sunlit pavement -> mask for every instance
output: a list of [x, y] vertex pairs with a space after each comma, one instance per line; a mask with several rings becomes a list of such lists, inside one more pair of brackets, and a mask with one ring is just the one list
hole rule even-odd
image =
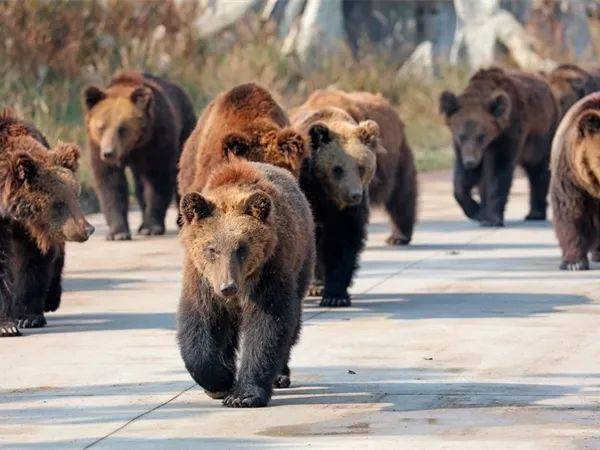
[[[137, 238], [131, 242], [105, 242], [106, 228], [100, 215], [90, 217], [98, 231], [89, 243], [69, 245], [63, 304], [59, 311], [48, 315], [48, 328], [26, 331], [22, 338], [0, 339], [0, 448], [104, 448], [374, 448], [539, 449], [600, 448], [600, 264], [593, 264], [591, 272], [558, 272], [559, 252], [550, 223], [523, 223], [527, 208], [527, 184], [520, 178], [509, 203], [505, 229], [482, 228], [464, 218], [452, 198], [449, 174], [441, 173], [421, 177], [420, 221], [411, 247], [390, 249], [383, 244], [388, 228], [384, 214], [373, 214], [368, 243], [354, 287], [354, 307], [342, 309], [319, 309], [317, 299], [306, 300], [302, 338], [292, 355], [292, 388], [277, 391], [269, 408], [237, 410], [224, 408], [193, 384], [182, 364], [175, 341], [174, 316], [179, 294], [182, 251], [176, 237], [174, 211], [168, 221], [170, 229], [167, 237]], [[140, 214], [132, 212], [132, 220], [136, 226]]]

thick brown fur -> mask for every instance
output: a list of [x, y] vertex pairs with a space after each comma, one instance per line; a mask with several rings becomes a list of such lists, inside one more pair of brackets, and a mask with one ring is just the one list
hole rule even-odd
[[105, 89], [93, 86], [84, 89], [84, 98], [89, 145], [91, 150], [91, 162], [101, 206], [109, 227], [108, 240], [127, 240], [131, 238], [127, 217], [128, 205], [128, 188], [124, 170], [129, 166], [134, 176], [136, 196], [142, 211], [143, 221], [137, 233], [148, 235], [164, 234], [165, 229], [164, 221], [166, 210], [175, 192], [177, 164], [183, 145], [195, 125], [196, 119], [191, 100], [181, 87], [165, 79], [136, 72], [125, 72], [115, 76]]
[[46, 140], [35, 127], [14, 117], [7, 111], [0, 115], [0, 261], [0, 336], [18, 334], [15, 323], [22, 327], [36, 327], [45, 325], [44, 311], [55, 311], [60, 304], [62, 267], [64, 259], [64, 244], [66, 240], [85, 241], [93, 231], [93, 227], [85, 220], [78, 198], [79, 186], [74, 173], [77, 169], [80, 151], [76, 145], [60, 143], [50, 150]]
[[587, 270], [589, 267], [588, 252], [594, 261], [600, 261], [600, 93], [595, 93], [585, 97], [574, 105], [567, 113], [560, 124], [553, 142], [551, 168], [552, 173], [551, 190], [551, 199], [553, 208], [555, 229], [562, 251], [562, 260], [560, 268], [564, 270]]
[[180, 196], [189, 191], [191, 187], [202, 188], [215, 168], [235, 156], [252, 161], [269, 163], [288, 170], [298, 177], [302, 162], [307, 155], [307, 151], [303, 137], [291, 128], [287, 115], [275, 101], [267, 90], [253, 83], [247, 83], [220, 94], [206, 107], [186, 144], [181, 158], [178, 185]]
[[[290, 384], [288, 361], [291, 348], [296, 341], [300, 330], [301, 305], [311, 279], [314, 262], [314, 228], [310, 208], [296, 181], [288, 171], [272, 165], [239, 160], [218, 166], [200, 193], [194, 186], [181, 200], [180, 211], [182, 222], [181, 238], [185, 251], [183, 284], [178, 316], [178, 336], [182, 357], [191, 376], [213, 398], [225, 398], [224, 405], [232, 407], [248, 407], [265, 406], [271, 397], [272, 387], [286, 387]], [[241, 351], [239, 369], [236, 370], [235, 354]]]
[[[492, 68], [479, 71], [472, 76], [466, 89], [458, 96], [446, 90], [440, 97], [440, 108], [452, 133], [456, 157], [454, 176], [454, 189], [455, 197], [467, 216], [489, 226], [502, 226], [504, 222], [504, 212], [513, 176], [514, 169], [517, 164], [522, 165], [528, 175], [531, 186], [531, 208], [527, 220], [543, 220], [546, 216], [547, 203], [546, 199], [550, 176], [548, 168], [551, 141], [559, 119], [559, 109], [549, 84], [540, 76], [517, 71], [509, 71], [498, 68]], [[482, 200], [481, 205], [472, 199], [472, 188], [479, 187]]]
[[392, 232], [386, 241], [392, 245], [402, 245], [410, 242], [416, 217], [417, 195], [416, 171], [411, 150], [407, 143], [403, 124], [387, 100], [380, 96], [364, 92], [349, 93], [334, 89], [314, 91], [305, 103], [292, 112], [292, 124], [305, 134], [312, 154], [303, 168], [300, 183], [313, 208], [317, 225], [317, 267], [313, 295], [321, 295], [321, 306], [349, 306], [351, 302], [348, 292], [366, 236], [370, 203], [384, 205], [392, 220]]
[[561, 116], [564, 116], [571, 106], [586, 95], [600, 90], [600, 76], [599, 69], [593, 69], [587, 70], [579, 66], [572, 64], [561, 64], [547, 75], [547, 79], [559, 104], [561, 112]]

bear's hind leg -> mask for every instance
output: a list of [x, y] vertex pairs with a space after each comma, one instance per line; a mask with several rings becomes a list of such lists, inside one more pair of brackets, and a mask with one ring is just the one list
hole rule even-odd
[[143, 221], [137, 232], [142, 235], [161, 235], [165, 233], [165, 218], [167, 209], [173, 197], [173, 181], [167, 171], [162, 168], [157, 172], [142, 174], [143, 192], [146, 207], [143, 213]]
[[386, 240], [387, 245], [406, 245], [410, 243], [416, 218], [417, 200], [417, 183], [415, 170], [399, 165], [394, 182], [394, 185], [389, 197], [385, 203], [385, 207], [391, 219], [392, 231], [391, 235]]
[[547, 197], [550, 181], [550, 171], [548, 167], [548, 162], [546, 159], [545, 161], [535, 166], [523, 166], [526, 172], [530, 183], [530, 211], [524, 220], [546, 220], [547, 201]]

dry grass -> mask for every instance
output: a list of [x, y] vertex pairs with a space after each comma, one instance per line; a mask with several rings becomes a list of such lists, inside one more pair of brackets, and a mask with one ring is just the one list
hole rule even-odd
[[[59, 139], [77, 142], [85, 147], [85, 133], [80, 96], [83, 86], [92, 83], [104, 83], [119, 69], [147, 70], [181, 83], [193, 98], [198, 112], [215, 94], [243, 82], [254, 81], [268, 87], [284, 106], [291, 107], [301, 103], [312, 90], [333, 85], [343, 89], [379, 92], [391, 100], [407, 125], [408, 138], [416, 154], [419, 170], [448, 167], [451, 157], [449, 147], [450, 137], [437, 110], [437, 98], [444, 88], [460, 89], [466, 82], [465, 75], [455, 71], [447, 71], [442, 79], [431, 84], [424, 84], [416, 80], [409, 82], [399, 80], [396, 74], [400, 62], [388, 56], [365, 50], [355, 58], [329, 62], [320, 69], [309, 73], [304, 73], [293, 58], [281, 54], [279, 42], [275, 40], [272, 33], [255, 19], [248, 20], [210, 45], [196, 40], [191, 24], [196, 12], [192, 10], [177, 15], [171, 1], [106, 0], [109, 8], [102, 8], [99, 2], [87, 0], [77, 2], [30, 0], [26, 1], [10, 0], [0, 3], [0, 58], [0, 93], [1, 103], [36, 124], [53, 142]], [[82, 183], [89, 186], [91, 182], [88, 166], [84, 162], [81, 172]]]

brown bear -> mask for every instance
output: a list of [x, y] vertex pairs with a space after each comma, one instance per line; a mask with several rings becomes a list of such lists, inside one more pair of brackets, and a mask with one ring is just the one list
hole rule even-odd
[[[185, 366], [195, 381], [213, 398], [224, 398], [224, 405], [231, 407], [251, 407], [266, 406], [271, 396], [273, 387], [286, 387], [290, 385], [289, 357], [291, 348], [299, 336], [302, 301], [306, 294], [314, 265], [314, 228], [310, 207], [297, 182], [288, 171], [268, 164], [238, 160], [221, 166], [214, 171], [201, 193], [192, 188], [181, 200], [180, 212], [182, 219], [181, 239], [185, 250], [182, 291], [178, 314], [178, 339]], [[236, 367], [236, 355], [240, 352], [240, 365]]]
[[387, 100], [378, 95], [362, 92], [347, 93], [339, 90], [320, 90], [314, 92], [303, 105], [292, 112], [292, 124], [306, 134], [311, 148], [311, 156], [303, 170], [299, 181], [313, 208], [317, 228], [317, 252], [316, 285], [311, 293], [322, 296], [321, 306], [350, 306], [350, 298], [347, 291], [357, 266], [358, 257], [364, 245], [368, 215], [369, 203], [384, 205], [392, 220], [392, 232], [386, 241], [392, 245], [401, 245], [410, 243], [416, 216], [417, 190], [416, 171], [411, 150], [407, 143], [403, 124]]
[[559, 104], [561, 112], [561, 116], [564, 116], [570, 107], [580, 99], [589, 94], [600, 90], [600, 69], [593, 69], [587, 70], [574, 64], [561, 64], [547, 75], [547, 79]]
[[574, 105], [564, 117], [557, 131], [553, 142], [551, 168], [552, 175], [551, 184], [551, 198], [553, 210], [555, 231], [562, 250], [562, 260], [560, 268], [564, 270], [589, 270], [588, 252], [590, 252], [593, 261], [600, 261], [600, 93], [595, 93], [585, 97]]
[[[550, 146], [559, 118], [559, 108], [549, 85], [541, 76], [515, 71], [506, 71], [500, 68], [492, 68], [479, 71], [472, 76], [464, 92], [458, 96], [446, 90], [440, 97], [440, 109], [452, 134], [455, 154], [454, 179], [454, 196], [466, 215], [486, 226], [503, 226], [505, 208], [512, 182], [515, 165], [520, 164], [525, 170], [530, 182], [530, 211], [525, 220], [546, 220], [547, 195], [550, 178], [549, 166]], [[472, 196], [472, 190], [476, 185], [479, 189], [481, 201], [477, 203]]]
[[130, 240], [131, 236], [127, 218], [128, 206], [128, 187], [125, 172], [126, 167], [130, 168], [133, 174], [136, 196], [144, 218], [137, 232], [143, 235], [161, 235], [165, 230], [164, 222], [166, 211], [175, 191], [177, 164], [183, 145], [195, 125], [196, 119], [190, 98], [179, 86], [169, 81], [146, 73], [127, 72], [115, 76], [106, 89], [93, 86], [86, 88], [84, 94], [88, 139], [91, 150], [91, 162], [100, 203], [109, 227], [108, 240]]
[[59, 144], [50, 150], [46, 140], [37, 129], [5, 112], [0, 116], [0, 220], [0, 336], [11, 336], [20, 334], [17, 328], [43, 327], [46, 323], [43, 312], [56, 310], [59, 306], [62, 291], [61, 280], [64, 261], [64, 241], [84, 242], [95, 230], [85, 219], [79, 203], [79, 185], [75, 176], [79, 157], [79, 148], [70, 144]]
[[297, 177], [303, 160], [307, 153], [303, 137], [297, 132], [290, 128], [287, 115], [275, 101], [267, 90], [253, 83], [240, 85], [226, 92], [220, 94], [208, 104], [201, 116], [197, 125], [186, 144], [181, 158], [178, 179], [178, 187], [180, 195], [186, 194], [192, 185], [195, 189], [201, 189], [215, 168], [233, 156], [253, 161], [270, 163], [289, 170]]

